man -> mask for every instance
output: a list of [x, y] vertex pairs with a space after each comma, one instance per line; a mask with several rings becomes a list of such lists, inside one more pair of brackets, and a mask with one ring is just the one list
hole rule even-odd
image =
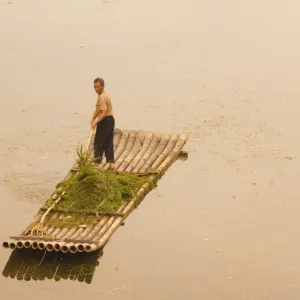
[[114, 158], [114, 148], [113, 141], [115, 124], [115, 120], [113, 115], [112, 104], [111, 100], [104, 88], [106, 84], [102, 78], [96, 78], [94, 81], [94, 88], [98, 96], [96, 104], [96, 108], [91, 120], [91, 128], [96, 130], [95, 138], [94, 143], [94, 157], [95, 163], [100, 165], [102, 161], [103, 153], [105, 153], [106, 161], [110, 164], [109, 169], [115, 169]]

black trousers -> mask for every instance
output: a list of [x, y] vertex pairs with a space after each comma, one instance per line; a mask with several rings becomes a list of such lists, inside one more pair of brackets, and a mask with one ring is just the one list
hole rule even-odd
[[113, 140], [114, 136], [115, 120], [113, 116], [107, 116], [99, 123], [97, 125], [94, 143], [94, 162], [100, 164], [102, 161], [103, 153], [105, 153], [107, 163], [114, 163], [114, 149]]

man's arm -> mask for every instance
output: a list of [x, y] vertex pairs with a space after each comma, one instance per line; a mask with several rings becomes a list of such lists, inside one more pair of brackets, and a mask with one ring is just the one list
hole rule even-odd
[[98, 115], [98, 120], [96, 121], [96, 125], [102, 121], [107, 115], [107, 110], [103, 110], [103, 112], [102, 110], [99, 116]]
[[91, 126], [97, 117], [99, 113], [100, 112], [96, 109], [98, 108], [96, 108], [92, 116], [91, 121]]

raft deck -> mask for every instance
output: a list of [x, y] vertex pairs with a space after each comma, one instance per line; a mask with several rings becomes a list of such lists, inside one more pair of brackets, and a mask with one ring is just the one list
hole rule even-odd
[[[29, 235], [24, 235], [27, 230], [38, 224], [46, 210], [45, 208], [41, 208], [37, 214], [33, 222], [18, 236], [11, 236], [9, 241], [3, 241], [3, 247], [8, 249], [23, 248], [28, 248], [52, 251], [60, 251], [64, 253], [69, 252], [73, 253], [80, 252], [91, 252], [104, 247], [117, 229], [150, 191], [152, 186], [158, 181], [172, 164], [183, 153], [182, 150], [188, 139], [186, 134], [173, 133], [169, 134], [165, 133], [158, 133], [141, 131], [116, 129], [114, 135], [114, 141], [116, 168], [117, 172], [133, 173], [145, 176], [149, 176], [149, 180], [137, 191], [132, 199], [126, 204], [121, 206], [113, 213], [85, 213], [74, 211], [68, 211], [53, 209], [49, 213], [43, 223], [45, 235], [41, 236], [34, 232]], [[54, 225], [56, 220], [62, 220], [66, 218], [82, 218], [83, 214], [85, 217], [82, 224], [67, 228], [62, 226]], [[93, 143], [94, 137], [92, 137], [88, 148], [93, 154]], [[101, 166], [104, 170], [108, 169], [108, 165], [104, 160]], [[67, 177], [77, 170], [72, 169], [68, 173]]]

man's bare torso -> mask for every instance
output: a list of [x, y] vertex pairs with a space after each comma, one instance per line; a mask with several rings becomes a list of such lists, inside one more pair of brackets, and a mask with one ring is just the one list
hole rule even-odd
[[111, 99], [110, 98], [106, 91], [104, 91], [99, 95], [98, 96], [96, 104], [96, 110], [97, 110], [100, 115], [102, 113], [100, 112], [106, 111], [106, 116], [113, 116], [113, 112]]

